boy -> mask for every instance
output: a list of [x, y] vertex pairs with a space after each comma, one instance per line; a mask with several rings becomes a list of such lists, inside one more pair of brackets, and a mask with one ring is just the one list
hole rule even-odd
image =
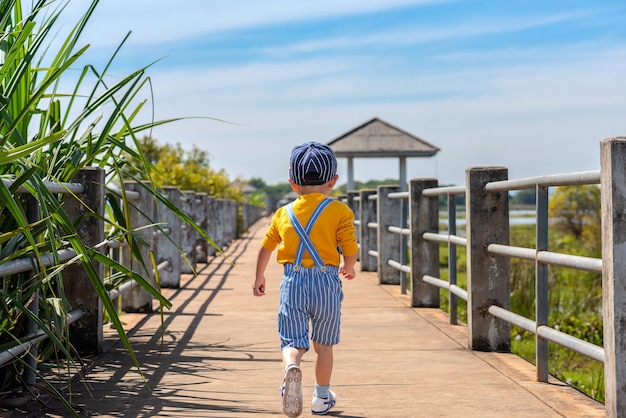
[[[326, 414], [335, 404], [337, 397], [329, 388], [333, 364], [333, 346], [339, 342], [341, 302], [343, 298], [342, 286], [339, 274], [350, 281], [356, 274], [354, 269], [358, 250], [353, 222], [354, 215], [348, 206], [339, 201], [329, 199], [328, 195], [338, 180], [336, 158], [329, 146], [315, 142], [307, 142], [293, 148], [290, 159], [289, 182], [293, 190], [298, 192], [298, 200], [277, 210], [262, 242], [257, 261], [254, 296], [265, 295], [265, 270], [274, 249], [278, 246], [277, 261], [284, 265], [284, 273], [280, 286], [280, 304], [278, 316], [278, 325], [285, 376], [283, 384], [283, 412], [290, 417], [298, 417], [302, 411], [301, 371], [299, 366], [303, 355], [309, 348], [309, 320], [312, 328], [311, 337], [316, 355], [315, 364], [315, 387], [311, 408], [313, 414]], [[339, 246], [343, 253], [343, 263], [340, 263]]]

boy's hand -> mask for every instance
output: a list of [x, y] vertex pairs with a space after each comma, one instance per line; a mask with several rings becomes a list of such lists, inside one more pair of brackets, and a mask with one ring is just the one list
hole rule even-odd
[[348, 268], [343, 264], [339, 267], [339, 272], [342, 274], [345, 279], [350, 280], [354, 279], [356, 277], [356, 273], [354, 267]]
[[261, 277], [257, 277], [253, 286], [253, 294], [256, 296], [261, 296], [265, 295], [265, 278], [266, 277], [262, 276]]

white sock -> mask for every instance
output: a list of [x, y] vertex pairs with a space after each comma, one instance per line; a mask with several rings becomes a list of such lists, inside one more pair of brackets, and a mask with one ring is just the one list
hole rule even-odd
[[329, 396], [329, 389], [330, 385], [323, 386], [316, 384], [315, 383], [315, 388], [314, 395], [320, 398], [327, 399]]

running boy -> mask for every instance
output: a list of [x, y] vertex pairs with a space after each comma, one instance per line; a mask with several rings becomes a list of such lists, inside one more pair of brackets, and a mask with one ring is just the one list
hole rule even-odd
[[[262, 242], [257, 261], [254, 295], [261, 296], [265, 294], [266, 279], [264, 273], [273, 251], [278, 246], [277, 262], [284, 265], [284, 272], [280, 287], [280, 303], [278, 317], [278, 325], [285, 376], [283, 384], [283, 412], [290, 417], [298, 417], [302, 411], [302, 373], [299, 366], [303, 355], [309, 348], [309, 320], [311, 325], [311, 339], [316, 356], [315, 363], [315, 388], [311, 405], [311, 413], [325, 415], [335, 404], [337, 397], [329, 388], [333, 364], [333, 346], [339, 342], [340, 332], [340, 311], [343, 294], [339, 272], [345, 279], [352, 280], [356, 274], [354, 269], [358, 250], [353, 222], [354, 215], [348, 206], [339, 201], [327, 197], [338, 180], [336, 158], [329, 146], [315, 142], [307, 142], [293, 148], [290, 159], [289, 182], [299, 196], [296, 201], [277, 210]], [[343, 254], [343, 264], [341, 262], [339, 248]]]

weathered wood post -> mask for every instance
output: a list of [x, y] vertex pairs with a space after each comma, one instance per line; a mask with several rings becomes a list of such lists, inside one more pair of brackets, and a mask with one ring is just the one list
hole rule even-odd
[[207, 225], [205, 230], [207, 234], [213, 243], [214, 244], [207, 242], [206, 251], [207, 257], [213, 257], [216, 253], [216, 249], [213, 244], [217, 245], [218, 239], [218, 226], [219, 222], [216, 216], [216, 208], [217, 204], [216, 202], [216, 198], [212, 196], [207, 196], [207, 201], [205, 209], [206, 213]]
[[[361, 241], [360, 230], [360, 218], [359, 220], [360, 212], [359, 206], [360, 204], [360, 196], [359, 198], [360, 193], [357, 191], [348, 191], [346, 198], [346, 202], [347, 204], [353, 212], [355, 219], [355, 233], [358, 245]], [[360, 255], [357, 255], [358, 260]]]
[[[194, 207], [194, 213], [196, 221], [198, 225], [204, 233], [208, 234], [208, 212], [207, 208], [208, 204], [208, 193], [200, 192], [195, 195], [196, 199], [196, 203]], [[199, 263], [207, 263], [207, 242], [205, 238], [198, 233], [196, 233], [196, 239], [194, 247], [196, 254], [196, 261]]]
[[[164, 203], [159, 201], [157, 205], [157, 210], [156, 220], [160, 225], [161, 229], [155, 236], [155, 246], [157, 250], [159, 264], [165, 261], [169, 261], [169, 266], [165, 269], [159, 271], [158, 275], [161, 287], [172, 288], [180, 288], [181, 262], [181, 219]], [[167, 186], [163, 188], [163, 192], [172, 205], [179, 208], [181, 201], [181, 192], [175, 187]]]
[[399, 186], [388, 186], [382, 185], [378, 187], [378, 206], [377, 210], [378, 222], [378, 275], [380, 284], [400, 284], [401, 279], [399, 274], [403, 274], [389, 265], [388, 261], [392, 259], [398, 260], [401, 249], [401, 242], [400, 237], [396, 234], [389, 232], [388, 228], [393, 225], [397, 226], [401, 220], [402, 211], [401, 200], [388, 198], [388, 194], [401, 191]]
[[239, 237], [246, 233], [253, 224], [259, 219], [259, 215], [260, 207], [249, 203], [243, 203], [239, 204], [240, 208], [239, 219], [238, 237]]
[[370, 251], [378, 252], [377, 245], [377, 228], [370, 228], [368, 224], [377, 222], [377, 201], [369, 199], [369, 196], [376, 195], [377, 191], [373, 189], [364, 189], [359, 191], [359, 197], [360, 203], [359, 212], [360, 226], [359, 224], [360, 235], [359, 258], [362, 271], [376, 271], [378, 262], [376, 257], [370, 255]]
[[487, 311], [490, 305], [496, 305], [508, 310], [510, 306], [510, 261], [508, 257], [490, 256], [487, 250], [488, 244], [500, 244], [509, 245], [509, 218], [508, 195], [506, 191], [493, 193], [485, 191], [485, 185], [491, 182], [507, 180], [509, 171], [503, 167], [478, 167], [466, 170], [467, 204], [467, 268], [469, 345], [472, 350], [487, 351], [510, 351], [510, 334], [511, 326], [508, 322], [491, 316]]
[[[139, 253], [144, 263], [131, 254], [129, 246], [123, 246], [121, 261], [124, 266], [140, 274], [155, 288], [153, 265], [151, 261], [151, 253], [153, 249], [155, 227], [147, 228], [154, 222], [155, 202], [153, 194], [138, 182], [124, 182], [124, 187], [126, 191], [137, 193], [139, 197], [133, 201], [130, 207], [130, 228], [132, 228], [132, 235], [139, 248]], [[135, 286], [122, 297], [122, 310], [126, 312], [152, 312], [152, 303], [153, 297], [148, 291], [139, 286]], [[139, 242], [145, 243], [145, 245], [140, 244]]]
[[424, 232], [438, 233], [438, 198], [423, 196], [424, 189], [438, 187], [437, 179], [418, 179], [409, 181], [409, 199], [411, 254], [411, 302], [413, 307], [440, 307], [440, 295], [439, 288], [430, 285], [421, 281], [424, 274], [439, 278], [439, 244], [435, 242], [429, 242], [423, 239]]
[[226, 241], [226, 213], [226, 201], [220, 198], [216, 198], [214, 202], [214, 210], [212, 216], [215, 223], [215, 236], [214, 241], [220, 249], [224, 248]]
[[246, 233], [251, 225], [256, 221], [255, 212], [256, 207], [253, 205], [246, 202], [239, 204], [240, 208], [240, 213], [239, 215], [240, 219], [238, 223], [240, 225], [238, 229], [238, 237], [239, 237]]
[[[73, 309], [80, 309], [84, 312], [82, 318], [70, 325], [70, 342], [80, 355], [97, 353], [101, 350], [102, 340], [103, 312], [102, 303], [95, 290], [87, 271], [80, 262], [67, 266], [63, 274], [65, 296]], [[76, 229], [85, 246], [93, 248], [104, 241], [104, 229], [105, 175], [104, 170], [96, 167], [87, 167], [80, 170], [73, 179], [74, 182], [81, 183], [84, 187], [84, 191], [77, 199], [70, 195], [66, 195], [64, 205], [67, 215], [75, 224]], [[92, 260], [92, 265], [101, 281], [104, 274], [104, 265]]]
[[238, 229], [237, 225], [239, 216], [238, 215], [238, 203], [233, 200], [228, 200], [229, 210], [229, 218], [230, 232], [229, 243], [236, 239], [238, 237], [237, 233]]
[[250, 205], [244, 202], [236, 202], [237, 212], [237, 226], [236, 237], [239, 238], [243, 236], [247, 229], [248, 217], [248, 213]]
[[[195, 274], [196, 270], [196, 255], [195, 246], [197, 234], [190, 224], [181, 221], [181, 245], [183, 252], [181, 258], [181, 273], [186, 274]], [[196, 219], [195, 215], [196, 199], [196, 195], [194, 191], [187, 190], [182, 192], [181, 200], [181, 204], [180, 208], [196, 223]]]
[[626, 137], [608, 138], [601, 142], [601, 189], [602, 231], [602, 272], [604, 335], [604, 358], [605, 404], [606, 417], [614, 418], [626, 416], [626, 308], [626, 221]]

